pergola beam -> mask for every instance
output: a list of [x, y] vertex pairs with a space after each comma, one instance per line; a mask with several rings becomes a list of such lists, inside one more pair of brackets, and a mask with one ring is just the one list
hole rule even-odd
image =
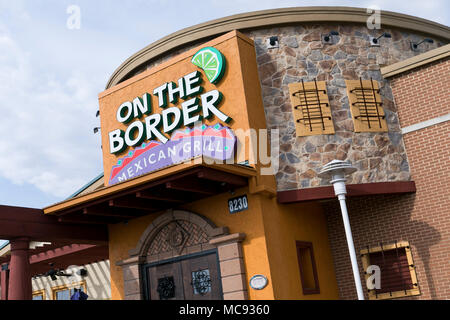
[[141, 210], [146, 211], [153, 211], [162, 209], [162, 207], [160, 206], [156, 206], [149, 201], [144, 199], [132, 199], [124, 198], [120, 199], [121, 198], [117, 199], [109, 200], [109, 207], [125, 208]]
[[63, 223], [79, 224], [88, 225], [103, 225], [107, 224], [116, 223], [118, 220], [111, 217], [93, 217], [81, 215], [79, 216], [68, 216], [58, 217], [58, 222]]
[[179, 198], [176, 196], [171, 196], [163, 194], [159, 192], [145, 191], [140, 191], [136, 193], [136, 197], [139, 198], [157, 201], [162, 201], [176, 203], [183, 203], [187, 202], [187, 199], [183, 199]]
[[57, 216], [45, 215], [41, 209], [35, 209], [5, 206], [0, 206], [0, 239], [10, 240], [26, 236], [30, 241], [53, 242], [73, 243], [94, 244], [108, 244], [108, 233], [107, 226], [101, 226], [74, 224], [65, 224], [59, 223]]
[[86, 216], [112, 217], [123, 218], [127, 219], [132, 218], [138, 217], [135, 215], [128, 214], [126, 213], [121, 211], [117, 211], [113, 208], [99, 207], [86, 207], [85, 209], [84, 207], [82, 214]]
[[241, 187], [245, 186], [249, 183], [248, 182], [247, 178], [240, 176], [221, 171], [209, 169], [210, 168], [205, 168], [197, 173], [197, 177], [203, 179], [217, 182], [221, 182], [226, 183], [232, 186]]
[[198, 193], [206, 195], [213, 195], [218, 193], [218, 192], [215, 187], [200, 183], [201, 182], [193, 180], [195, 181], [174, 180], [176, 181], [167, 182], [166, 184], [166, 188], [169, 189], [188, 192], [194, 193]]

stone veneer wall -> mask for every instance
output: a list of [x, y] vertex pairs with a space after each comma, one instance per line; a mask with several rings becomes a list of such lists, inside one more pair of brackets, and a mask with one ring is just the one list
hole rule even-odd
[[[264, 104], [268, 129], [280, 129], [280, 169], [276, 175], [279, 191], [304, 188], [315, 187], [329, 184], [316, 176], [323, 165], [335, 159], [351, 161], [358, 170], [348, 182], [352, 184], [394, 181], [410, 181], [410, 172], [393, 95], [388, 82], [381, 76], [380, 67], [404, 60], [418, 54], [411, 50], [410, 41], [418, 42], [424, 37], [394, 30], [369, 30], [363, 25], [330, 25], [291, 26], [254, 30], [246, 33], [255, 43]], [[306, 81], [326, 81], [336, 134], [332, 135], [322, 135], [297, 138], [288, 89], [288, 83]], [[389, 133], [355, 133], [346, 91], [345, 80], [356, 80], [360, 78], [367, 79], [372, 78], [380, 82], [382, 99], [389, 129]], [[378, 36], [384, 32], [390, 32], [393, 39], [381, 38], [381, 47], [370, 47], [369, 36]], [[332, 30], [340, 32], [338, 36], [334, 36], [333, 44], [322, 44], [321, 34], [327, 34]], [[268, 49], [267, 40], [272, 36], [278, 36], [280, 44], [277, 49]], [[435, 44], [428, 44], [422, 47], [420, 53], [436, 48], [440, 43], [436, 39]]]
[[[359, 169], [348, 182], [353, 184], [392, 181], [410, 181], [410, 172], [393, 96], [388, 82], [381, 76], [380, 67], [392, 64], [422, 53], [442, 45], [438, 38], [434, 44], [423, 43], [417, 52], [413, 52], [410, 47], [410, 42], [420, 42], [425, 36], [390, 29], [376, 30], [368, 30], [365, 25], [311, 24], [303, 24], [296, 26], [283, 26], [264, 29], [240, 30], [255, 41], [256, 52], [267, 124], [268, 129], [280, 129], [280, 139], [279, 170], [276, 174], [278, 191], [290, 190], [328, 185], [328, 181], [323, 181], [316, 176], [323, 165], [334, 159], [349, 161]], [[288, 83], [317, 80], [327, 82], [328, 91], [336, 133], [332, 135], [322, 135], [307, 137], [296, 137], [294, 122], [288, 90]], [[368, 79], [372, 78], [380, 82], [383, 102], [389, 129], [389, 133], [355, 133], [346, 92], [345, 80], [356, 80], [360, 78]], [[201, 44], [200, 42], [195, 42], [148, 62], [134, 72], [131, 76], [153, 67], [184, 51]], [[379, 36], [384, 32], [390, 32], [393, 39], [381, 38], [379, 47], [370, 47], [369, 36]], [[333, 44], [323, 44], [320, 36], [333, 30], [339, 32], [339, 36], [333, 36]], [[278, 36], [280, 41], [279, 49], [267, 49], [267, 40], [272, 36]]]

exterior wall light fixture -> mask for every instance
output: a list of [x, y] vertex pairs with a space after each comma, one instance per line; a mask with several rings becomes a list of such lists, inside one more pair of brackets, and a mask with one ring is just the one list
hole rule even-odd
[[433, 44], [434, 42], [434, 40], [429, 38], [426, 38], [424, 39], [418, 43], [411, 42], [411, 49], [414, 51], [418, 51], [418, 48], [421, 44], [426, 42], [427, 43]]
[[267, 45], [269, 50], [270, 49], [279, 48], [279, 40], [278, 36], [272, 36], [267, 40]]
[[95, 127], [93, 130], [94, 134], [98, 133], [101, 128], [99, 127]]
[[333, 36], [337, 36], [340, 34], [336, 31], [331, 31], [330, 33], [322, 35], [322, 42], [325, 44], [333, 44]]
[[392, 38], [391, 34], [385, 32], [378, 37], [370, 37], [370, 45], [373, 46], [379, 47], [380, 45], [380, 39], [383, 37], [388, 38]]
[[77, 271], [76, 270], [76, 274], [82, 277], [86, 277], [88, 273], [86, 269], [82, 268], [84, 269], [81, 269]]
[[354, 246], [350, 223], [346, 203], [346, 199], [345, 195], [347, 194], [345, 182], [346, 180], [345, 176], [349, 175], [355, 172], [357, 169], [353, 167], [350, 163], [338, 160], [333, 160], [322, 168], [319, 174], [319, 178], [330, 180], [330, 181], [334, 188], [335, 194], [337, 196], [340, 203], [341, 210], [345, 231], [351, 261], [355, 284], [356, 285], [358, 300], [364, 300], [364, 296], [357, 260], [356, 252]]

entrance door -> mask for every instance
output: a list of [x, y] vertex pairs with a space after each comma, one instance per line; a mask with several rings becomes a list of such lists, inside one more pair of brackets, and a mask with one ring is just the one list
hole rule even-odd
[[153, 300], [217, 300], [222, 299], [222, 292], [218, 268], [217, 253], [210, 253], [205, 255], [193, 257], [147, 267], [147, 273], [149, 298]]

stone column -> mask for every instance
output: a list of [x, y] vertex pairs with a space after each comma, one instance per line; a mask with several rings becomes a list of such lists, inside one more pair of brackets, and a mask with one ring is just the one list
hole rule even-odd
[[121, 266], [123, 271], [124, 295], [124, 300], [143, 300], [143, 296], [141, 279], [140, 270], [140, 265], [143, 259], [137, 256], [124, 260], [115, 264]]
[[245, 237], [245, 234], [241, 233], [237, 233], [235, 234], [219, 236], [211, 239], [209, 244], [217, 246], [220, 265], [222, 287], [224, 300], [248, 300], [248, 294], [246, 280], [246, 275], [241, 243]]
[[9, 271], [8, 264], [2, 264], [0, 270], [0, 283], [1, 293], [0, 300], [8, 300], [8, 289], [9, 275]]
[[17, 238], [19, 239], [10, 240], [11, 250], [11, 256], [9, 268], [10, 270], [9, 279], [8, 300], [32, 300], [32, 288], [29, 258], [29, 240], [25, 238]]

